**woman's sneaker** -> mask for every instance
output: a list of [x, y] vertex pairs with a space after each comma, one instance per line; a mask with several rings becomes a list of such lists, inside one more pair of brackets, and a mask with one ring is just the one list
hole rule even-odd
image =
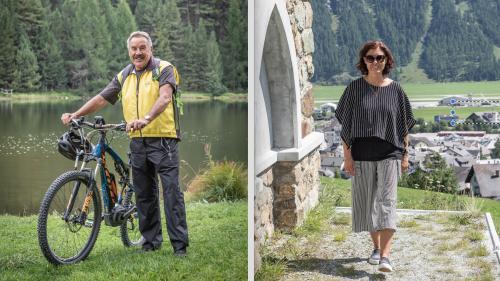
[[374, 249], [371, 255], [368, 259], [368, 263], [374, 265], [378, 265], [380, 261], [380, 250], [378, 249]]
[[393, 270], [393, 268], [390, 262], [389, 258], [385, 257], [382, 257], [380, 260], [379, 267], [378, 265], [378, 270], [384, 272], [392, 272]]

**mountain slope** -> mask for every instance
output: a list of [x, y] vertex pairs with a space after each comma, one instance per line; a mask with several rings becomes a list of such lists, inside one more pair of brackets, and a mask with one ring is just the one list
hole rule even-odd
[[[465, 81], [496, 80], [500, 79], [500, 63], [499, 59], [500, 31], [497, 27], [500, 23], [500, 0], [433, 0], [414, 1], [410, 0], [373, 0], [353, 1], [331, 0], [312, 0], [314, 15], [313, 27], [316, 50], [314, 54], [315, 74], [314, 79], [318, 82], [324, 82], [334, 84], [345, 83], [359, 74], [355, 67], [358, 57], [358, 50], [366, 40], [381, 39], [390, 47], [395, 57], [398, 68], [391, 73], [392, 78], [404, 81], [422, 82], [437, 81]], [[335, 21], [332, 25], [332, 17]]]

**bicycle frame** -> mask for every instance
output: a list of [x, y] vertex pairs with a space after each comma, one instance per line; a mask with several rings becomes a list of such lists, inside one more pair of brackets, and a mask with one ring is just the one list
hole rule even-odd
[[[103, 214], [106, 225], [117, 226], [121, 224], [123, 218], [127, 218], [135, 209], [126, 210], [123, 208], [116, 208], [122, 205], [123, 196], [127, 186], [132, 187], [129, 185], [130, 173], [129, 167], [124, 162], [115, 150], [108, 145], [105, 138], [107, 130], [103, 129], [97, 129], [88, 133], [87, 138], [92, 134], [96, 132], [100, 134], [98, 142], [91, 152], [86, 154], [84, 151], [79, 151], [75, 161], [75, 169], [77, 169], [80, 159], [83, 160], [79, 171], [89, 171], [91, 179], [91, 187], [95, 184], [98, 173], [101, 175], [101, 193], [104, 210]], [[93, 188], [89, 188], [85, 197], [84, 202], [81, 208], [82, 212], [79, 221], [82, 225], [85, 221], [93, 194]], [[115, 166], [115, 170], [119, 175], [119, 183], [123, 188], [118, 192], [115, 179], [113, 174], [109, 172], [106, 163], [106, 153], [109, 154], [114, 161]], [[63, 218], [68, 222], [68, 214], [72, 211], [75, 199], [81, 183], [77, 182], [74, 187], [71, 195]], [[94, 159], [97, 163], [93, 173], [85, 166]], [[80, 135], [84, 135], [83, 128], [79, 127]], [[113, 216], [115, 209], [119, 216]], [[84, 124], [89, 125], [86, 121]]]

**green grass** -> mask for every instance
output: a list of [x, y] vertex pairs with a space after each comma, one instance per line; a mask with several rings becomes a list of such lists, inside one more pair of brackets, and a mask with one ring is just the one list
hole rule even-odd
[[[454, 95], [461, 95], [466, 96], [471, 94], [476, 98], [500, 97], [500, 81], [484, 81], [480, 82], [461, 82], [439, 83], [430, 83], [426, 84], [422, 83], [400, 83], [410, 99], [429, 100], [438, 100], [444, 97]], [[313, 91], [315, 100], [319, 102], [327, 100], [332, 100], [337, 101], [340, 97], [345, 89], [346, 86], [342, 85], [328, 86], [314, 85]]]
[[418, 223], [414, 220], [403, 220], [398, 222], [398, 226], [402, 228], [410, 228], [417, 227], [418, 225]]
[[0, 101], [12, 101], [18, 103], [27, 103], [32, 102], [49, 101], [51, 102], [72, 101], [81, 99], [81, 97], [75, 94], [68, 92], [35, 92], [33, 93], [14, 93], [9, 96], [0, 94]]
[[484, 236], [482, 232], [475, 230], [474, 231], [473, 229], [468, 231], [465, 233], [465, 237], [470, 240], [468, 241], [475, 242], [482, 241], [484, 238]]
[[211, 204], [191, 203], [187, 204], [187, 217], [190, 239], [190, 245], [187, 258], [178, 258], [174, 256], [168, 238], [164, 219], [162, 220], [164, 241], [163, 246], [160, 251], [139, 254], [136, 249], [125, 248], [122, 244], [119, 235], [119, 229], [108, 227], [103, 224], [96, 244], [89, 257], [84, 261], [74, 265], [64, 266], [53, 266], [46, 261], [39, 248], [36, 234], [37, 216], [23, 217], [18, 217], [6, 215], [0, 216], [0, 280], [77, 280], [221, 280], [247, 280], [247, 202], [240, 202], [234, 203], [217, 203]]
[[[413, 53], [412, 54], [411, 59], [407, 66], [403, 67], [401, 70], [401, 80], [405, 83], [419, 82], [420, 83], [432, 83], [433, 81], [432, 79], [428, 78], [427, 74], [418, 65], [420, 61], [421, 55], [423, 51], [423, 35], [417, 44]], [[425, 16], [425, 25], [424, 30], [426, 30], [425, 34], [426, 33], [430, 25], [432, 18], [432, 5], [429, 4], [426, 11]]]
[[423, 46], [422, 42], [418, 42], [415, 49], [414, 53], [412, 55], [410, 63], [401, 69], [401, 80], [404, 84], [420, 82], [421, 83], [433, 83], [433, 80], [429, 78], [426, 74], [423, 69], [421, 69], [418, 65], [421, 55], [423, 51]]
[[[451, 107], [443, 106], [438, 107], [434, 107], [416, 108], [412, 110], [413, 114], [416, 119], [421, 118], [427, 121], [434, 121], [434, 115], [450, 115]], [[461, 120], [465, 120], [468, 116], [474, 112], [500, 112], [500, 106], [489, 106], [487, 107], [455, 107], [455, 115]]]
[[280, 260], [274, 260], [264, 259], [262, 263], [262, 265], [258, 272], [255, 275], [255, 280], [262, 281], [272, 281], [279, 280], [280, 278], [284, 273], [286, 268], [286, 264], [284, 261]]
[[[0, 101], [12, 101], [18, 103], [34, 102], [45, 101], [67, 101], [85, 99], [89, 98], [93, 95], [91, 93], [89, 97], [84, 97], [68, 92], [35, 92], [31, 93], [14, 93], [10, 96], [0, 94]], [[247, 93], [224, 93], [223, 95], [212, 98], [211, 93], [200, 92], [196, 92], [182, 91], [182, 100], [186, 102], [206, 101], [211, 99], [228, 102], [247, 102]]]
[[487, 249], [484, 245], [480, 245], [469, 251], [468, 256], [471, 257], [484, 257], [489, 255], [489, 253]]
[[[489, 199], [477, 198], [472, 198], [464, 196], [415, 189], [398, 187], [397, 208], [408, 209], [439, 210], [455, 210], [470, 211], [474, 208], [478, 208], [482, 212], [490, 212], [498, 234], [500, 231], [500, 202]], [[351, 182], [347, 180], [322, 177], [321, 180], [323, 188], [323, 192], [322, 196], [328, 198], [332, 205], [349, 207], [351, 203], [351, 195], [350, 190]], [[465, 223], [466, 218], [462, 217], [459, 220], [457, 216], [458, 221]], [[472, 216], [478, 216], [475, 212]]]
[[203, 101], [212, 100], [210, 99], [217, 100], [227, 102], [247, 102], [247, 94], [245, 93], [224, 93], [223, 95], [215, 97], [212, 98], [211, 94], [210, 93], [198, 92], [193, 92], [183, 91], [182, 94], [182, 100], [188, 102]]
[[333, 241], [338, 242], [342, 242], [346, 240], [348, 235], [349, 234], [345, 231], [343, 232], [338, 232], [333, 234]]

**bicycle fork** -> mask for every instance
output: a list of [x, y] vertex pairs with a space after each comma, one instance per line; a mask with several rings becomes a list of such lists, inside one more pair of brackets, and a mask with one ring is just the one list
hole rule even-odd
[[[94, 192], [93, 184], [93, 180], [91, 177], [90, 182], [90, 187], [87, 192], [79, 216], [78, 222], [83, 225], [85, 224], [87, 226], [86, 220], [91, 200]], [[66, 222], [69, 222], [69, 217], [74, 207], [74, 204], [80, 188], [81, 182], [77, 181], [74, 186], [69, 200], [65, 211], [62, 219]], [[100, 165], [98, 164], [95, 170], [94, 177], [99, 169]], [[91, 222], [89, 222], [89, 226], [93, 226]]]

